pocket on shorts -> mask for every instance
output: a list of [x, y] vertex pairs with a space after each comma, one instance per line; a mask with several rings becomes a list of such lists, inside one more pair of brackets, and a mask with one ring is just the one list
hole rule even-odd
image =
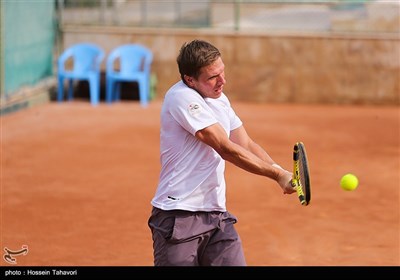
[[175, 219], [175, 223], [173, 229], [172, 235], [170, 241], [177, 243], [183, 242], [190, 241], [197, 238], [201, 235], [212, 230], [216, 229], [218, 225], [218, 219], [210, 219], [207, 215], [209, 214], [201, 213], [189, 213], [191, 214], [177, 216]]
[[156, 232], [166, 240], [170, 239], [173, 233], [175, 222], [175, 216], [171, 215], [165, 215], [165, 212], [160, 210], [156, 210], [158, 211], [154, 211], [149, 219], [148, 224], [152, 231]]

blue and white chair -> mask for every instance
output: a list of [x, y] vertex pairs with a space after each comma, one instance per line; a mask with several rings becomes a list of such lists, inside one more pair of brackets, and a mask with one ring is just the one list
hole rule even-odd
[[[121, 87], [121, 82], [138, 82], [139, 97], [141, 106], [146, 107], [150, 99], [151, 75], [151, 67], [153, 60], [153, 54], [151, 50], [145, 46], [138, 44], [128, 44], [119, 46], [112, 50], [108, 56], [106, 64], [106, 102], [110, 103], [120, 99]], [[119, 61], [119, 67], [116, 67], [118, 63]]]
[[[78, 43], [68, 48], [62, 53], [58, 59], [58, 93], [57, 98], [59, 102], [64, 101], [64, 80], [67, 80], [69, 85], [68, 92], [68, 100], [73, 100], [73, 83], [77, 80], [86, 80], [89, 82], [90, 92], [90, 100], [92, 105], [95, 106], [99, 103], [100, 97], [100, 81], [101, 77], [100, 73], [101, 63], [105, 56], [104, 50], [95, 44], [87, 43]], [[66, 67], [68, 63], [72, 63], [72, 67]]]

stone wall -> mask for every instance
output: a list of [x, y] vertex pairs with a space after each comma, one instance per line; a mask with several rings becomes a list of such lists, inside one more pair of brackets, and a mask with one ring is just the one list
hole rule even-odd
[[125, 27], [63, 26], [61, 50], [75, 43], [82, 42], [96, 43], [103, 47], [107, 54], [116, 46], [129, 43], [140, 43], [149, 47], [154, 52], [154, 61], [152, 69], [157, 78], [156, 98], [162, 98], [169, 86], [180, 78], [177, 68], [176, 59], [179, 49], [184, 42], [197, 38], [208, 40], [218, 47], [222, 53], [226, 69], [227, 84], [224, 91], [233, 100], [268, 102], [330, 103], [341, 104], [400, 104], [400, 39], [398, 35], [366, 35], [288, 34], [222, 31], [202, 29], [189, 30], [171, 29], [160, 29]]

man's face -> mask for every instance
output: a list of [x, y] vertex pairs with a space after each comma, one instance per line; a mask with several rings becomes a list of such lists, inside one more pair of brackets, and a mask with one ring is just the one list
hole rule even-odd
[[203, 67], [200, 72], [198, 79], [196, 79], [193, 77], [186, 77], [186, 80], [189, 86], [194, 89], [198, 92], [204, 97], [212, 98], [215, 99], [220, 97], [223, 91], [223, 87], [226, 83], [224, 69], [225, 67], [221, 57], [219, 57], [215, 62], [210, 65]]

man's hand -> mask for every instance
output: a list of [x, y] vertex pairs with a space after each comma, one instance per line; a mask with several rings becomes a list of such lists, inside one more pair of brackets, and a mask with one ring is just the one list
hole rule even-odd
[[290, 172], [286, 170], [282, 169], [279, 174], [278, 179], [277, 181], [280, 186], [282, 189], [284, 194], [290, 194], [296, 192], [296, 189], [293, 187], [292, 182], [292, 178], [293, 174]]

